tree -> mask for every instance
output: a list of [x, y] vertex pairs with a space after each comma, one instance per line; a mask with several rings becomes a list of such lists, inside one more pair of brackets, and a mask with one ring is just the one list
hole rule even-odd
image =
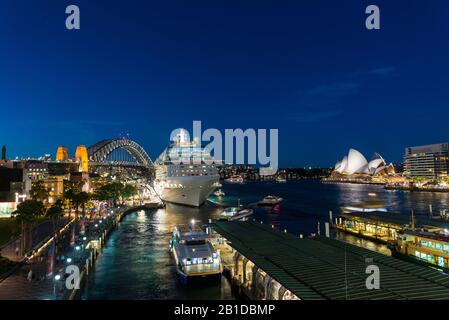
[[57, 223], [62, 216], [63, 218], [63, 214], [64, 212], [62, 207], [64, 202], [60, 199], [58, 199], [48, 210], [47, 208], [46, 217], [47, 217], [52, 221], [53, 225], [53, 229], [54, 233], [56, 233], [57, 225]]
[[[63, 195], [64, 203], [67, 208], [69, 212], [69, 217], [71, 216], [71, 212], [73, 208], [73, 206], [76, 206], [76, 200], [77, 194], [81, 192], [82, 184], [84, 184], [80, 181], [67, 181], [65, 182], [64, 183], [64, 191]], [[78, 208], [76, 208], [76, 211], [78, 211]]]
[[120, 182], [111, 182], [113, 183], [109, 183], [99, 186], [95, 191], [94, 197], [96, 200], [103, 201], [107, 201], [112, 200], [114, 203], [114, 207], [120, 199], [123, 186]]
[[[22, 238], [21, 244], [22, 250], [22, 254], [25, 249], [27, 249], [27, 240], [31, 245], [32, 241], [31, 236], [31, 231], [36, 222], [37, 222], [38, 218], [44, 214], [44, 205], [42, 202], [35, 200], [26, 200], [18, 205], [16, 211], [13, 212], [13, 214], [21, 226]], [[28, 238], [26, 238], [26, 233], [28, 233]]]
[[137, 188], [131, 185], [124, 185], [121, 191], [122, 200], [125, 200], [134, 197], [137, 193]]
[[114, 202], [114, 206], [116, 206], [118, 202], [123, 203], [125, 200], [130, 198], [137, 194], [137, 190], [135, 186], [121, 183], [122, 182], [112, 182], [100, 186], [95, 189], [94, 199], [101, 201], [107, 201], [111, 200]]
[[30, 195], [32, 199], [45, 203], [49, 200], [48, 199], [50, 192], [46, 186], [45, 185], [43, 181], [36, 181], [32, 183], [32, 186], [30, 191]]
[[83, 192], [83, 191], [79, 193], [76, 196], [77, 203], [82, 207], [82, 215], [85, 216], [85, 213], [86, 205], [90, 200], [91, 196], [86, 192]]

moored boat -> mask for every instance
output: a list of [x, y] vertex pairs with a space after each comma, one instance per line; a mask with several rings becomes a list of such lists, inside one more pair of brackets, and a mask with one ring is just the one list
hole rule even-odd
[[181, 227], [176, 227], [173, 232], [173, 236], [170, 242], [170, 249], [176, 264], [176, 268], [180, 281], [184, 283], [187, 283], [193, 279], [204, 278], [219, 279], [221, 278], [222, 268], [219, 252], [216, 251], [210, 242], [208, 234], [201, 230], [190, 227], [188, 231], [183, 231]]
[[235, 207], [229, 207], [224, 210], [221, 214], [223, 216], [228, 220], [230, 221], [239, 220], [243, 220], [247, 219], [247, 217], [253, 214], [254, 210], [249, 208]]
[[226, 182], [231, 183], [243, 183], [244, 181], [243, 177], [239, 175], [234, 175], [229, 178], [225, 180]]
[[258, 205], [262, 205], [273, 206], [277, 204], [278, 204], [283, 201], [283, 198], [271, 195], [268, 195], [258, 202], [257, 203]]
[[226, 196], [225, 195], [224, 191], [221, 190], [223, 189], [218, 189], [220, 190], [215, 191], [213, 194], [218, 197]]

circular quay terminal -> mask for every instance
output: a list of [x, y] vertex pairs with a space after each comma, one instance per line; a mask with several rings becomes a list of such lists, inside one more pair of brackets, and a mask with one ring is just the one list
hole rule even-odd
[[42, 312], [53, 316], [106, 317], [108, 312], [127, 317], [142, 314], [171, 319], [282, 319], [326, 313], [406, 317], [407, 311], [428, 320], [445, 315], [449, 296], [449, 2], [443, 0], [362, 0], [230, 1], [212, 0], [1, 0], [0, 5], [0, 109], [2, 117], [0, 140], [0, 311], [30, 317]]

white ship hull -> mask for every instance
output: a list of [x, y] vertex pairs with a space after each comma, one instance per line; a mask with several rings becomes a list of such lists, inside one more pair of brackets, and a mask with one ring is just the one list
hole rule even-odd
[[219, 178], [218, 176], [193, 176], [189, 177], [173, 177], [167, 178], [163, 181], [155, 181], [154, 185], [156, 191], [162, 200], [167, 202], [198, 207], [203, 204], [216, 187], [216, 182], [218, 182]]

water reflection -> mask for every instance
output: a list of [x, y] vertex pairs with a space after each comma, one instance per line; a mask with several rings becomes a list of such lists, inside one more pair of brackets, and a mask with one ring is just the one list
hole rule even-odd
[[174, 226], [181, 224], [186, 224], [193, 218], [198, 220], [207, 221], [208, 217], [213, 217], [220, 213], [215, 206], [208, 204], [199, 209], [180, 206], [170, 205], [165, 209], [135, 212], [127, 215], [109, 239], [97, 263], [95, 272], [91, 274], [86, 288], [83, 295], [83, 299], [232, 299], [231, 291], [227, 280], [223, 278], [221, 284], [213, 284], [194, 287], [187, 287], [177, 282], [175, 267], [169, 252], [168, 244]]
[[391, 252], [390, 249], [388, 249], [387, 245], [383, 244], [376, 243], [372, 241], [361, 238], [348, 234], [341, 232], [337, 231], [334, 235], [335, 238], [344, 242], [355, 245], [386, 255], [391, 256]]
[[[224, 184], [222, 188], [227, 196], [220, 198], [211, 195], [210, 201], [200, 208], [188, 207], [170, 204], [164, 209], [133, 213], [128, 215], [109, 239], [101, 257], [84, 293], [84, 299], [232, 299], [229, 285], [224, 278], [221, 285], [194, 287], [184, 287], [177, 282], [175, 268], [168, 252], [168, 243], [174, 226], [188, 223], [192, 219], [206, 222], [210, 219], [218, 218], [223, 206], [235, 206], [240, 202], [255, 208], [254, 218], [296, 235], [306, 235], [317, 231], [318, 220], [324, 234], [324, 222], [328, 220], [329, 209], [333, 211], [335, 217], [343, 206], [378, 205], [386, 207], [391, 214], [409, 214], [412, 208], [416, 214], [428, 214], [430, 203], [435, 214], [444, 209], [448, 210], [449, 194], [445, 193], [409, 192], [385, 190], [381, 185], [327, 184], [316, 181], [296, 181], [280, 184], [269, 182], [234, 184]], [[349, 235], [339, 234], [337, 238], [389, 255], [389, 250], [384, 246]], [[255, 203], [269, 194], [274, 194], [285, 199], [277, 209], [259, 208]], [[375, 197], [367, 195], [375, 192]]]

